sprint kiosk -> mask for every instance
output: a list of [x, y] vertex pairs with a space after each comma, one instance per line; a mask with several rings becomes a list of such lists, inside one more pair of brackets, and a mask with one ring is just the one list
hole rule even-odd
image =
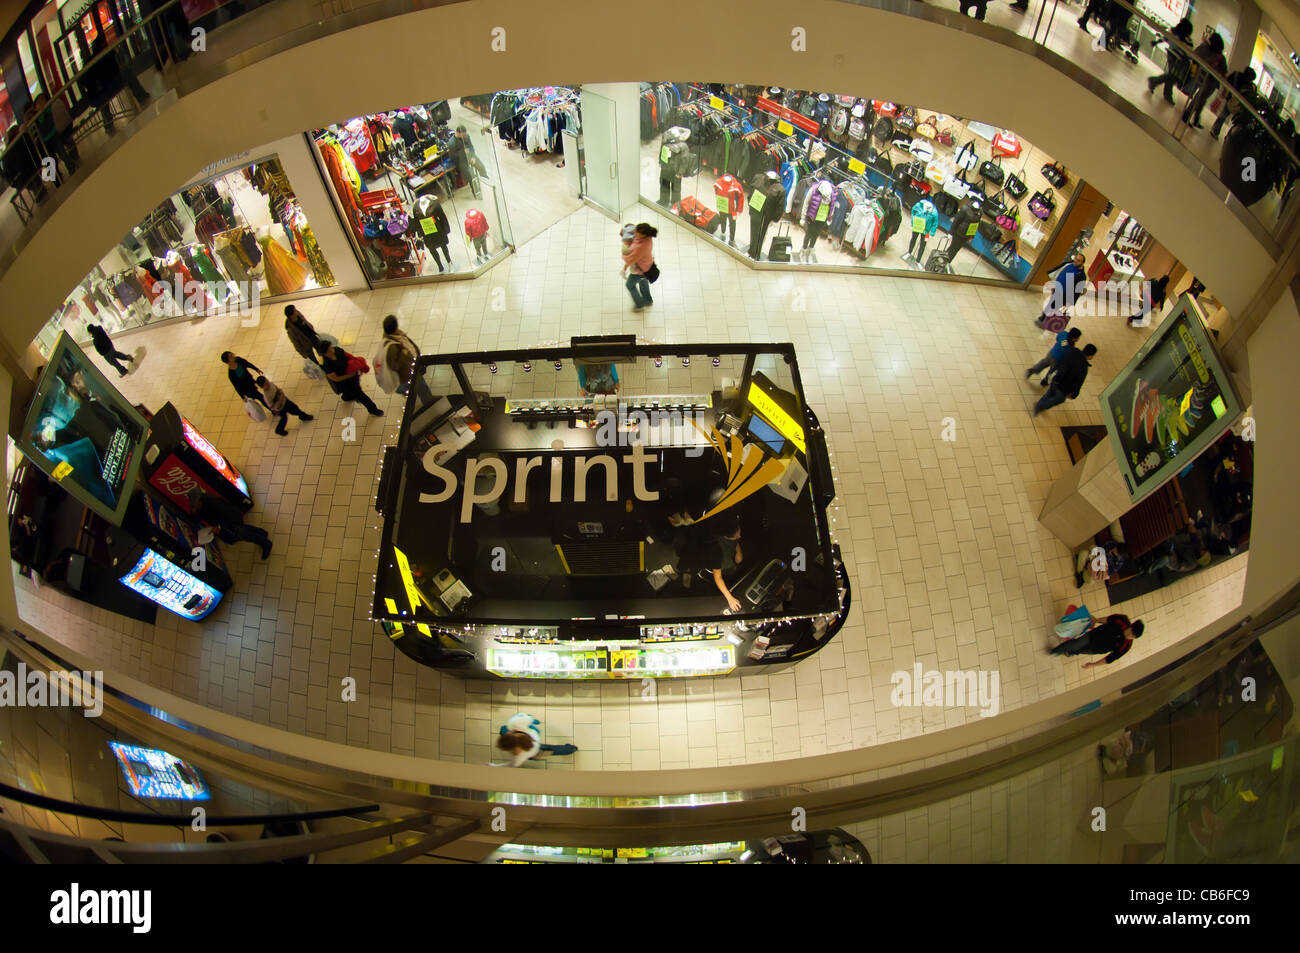
[[645, 345], [628, 336], [571, 339], [568, 345], [520, 351], [423, 356], [415, 367], [425, 386], [411, 387], [396, 446], [385, 449], [376, 503], [384, 525], [375, 581], [374, 615], [403, 652], [424, 664], [488, 678], [606, 679], [729, 675], [788, 665], [817, 651], [839, 632], [850, 606], [849, 582], [828, 529], [826, 510], [835, 495], [824, 435], [805, 401], [792, 345]]

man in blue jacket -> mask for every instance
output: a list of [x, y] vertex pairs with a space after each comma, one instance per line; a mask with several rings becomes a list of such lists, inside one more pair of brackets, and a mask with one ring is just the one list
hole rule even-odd
[[1040, 385], [1046, 387], [1060, 362], [1068, 350], [1075, 346], [1082, 333], [1078, 328], [1073, 328], [1066, 331], [1062, 331], [1057, 334], [1055, 343], [1045, 357], [1026, 371], [1026, 378], [1031, 378], [1036, 372], [1047, 370], [1040, 382]]
[[1068, 307], [1072, 307], [1084, 293], [1088, 286], [1087, 276], [1084, 269], [1085, 257], [1082, 253], [1076, 253], [1068, 263], [1057, 272], [1053, 281], [1049, 286], [1050, 296], [1040, 316], [1035, 322], [1035, 326], [1041, 329], [1045, 320], [1049, 313], [1061, 313]]

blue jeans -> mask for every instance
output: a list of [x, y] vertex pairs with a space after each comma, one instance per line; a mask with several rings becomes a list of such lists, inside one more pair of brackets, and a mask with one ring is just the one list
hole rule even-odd
[[1034, 414], [1036, 415], [1052, 407], [1063, 403], [1067, 398], [1067, 394], [1056, 386], [1054, 382], [1052, 384], [1035, 405]]
[[650, 291], [649, 282], [643, 275], [636, 273], [629, 273], [626, 283], [627, 288], [633, 299], [634, 307], [643, 308], [653, 303]]
[[576, 746], [571, 744], [552, 745], [542, 744], [540, 746], [541, 751], [549, 753], [553, 755], [560, 756], [569, 755], [574, 753], [578, 750]]

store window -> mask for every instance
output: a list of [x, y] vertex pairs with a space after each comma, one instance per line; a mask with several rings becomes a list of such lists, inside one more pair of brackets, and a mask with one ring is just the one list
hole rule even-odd
[[1010, 130], [922, 108], [853, 96], [767, 87], [658, 83], [641, 85], [642, 197], [677, 215], [716, 243], [727, 245], [755, 261], [933, 272], [1025, 283], [1060, 222], [1079, 182], [1072, 172]]
[[37, 338], [38, 347], [47, 355], [62, 329], [79, 341], [88, 341], [87, 323], [100, 323], [111, 333], [178, 316], [254, 312], [264, 300], [334, 286], [335, 280], [278, 157], [272, 156], [211, 178], [192, 183], [160, 204], [107, 254], [68, 297]]
[[372, 283], [476, 271], [506, 252], [511, 238], [491, 139], [481, 134], [481, 127], [454, 120], [452, 106], [445, 100], [351, 119], [315, 131], [311, 136], [354, 247]]

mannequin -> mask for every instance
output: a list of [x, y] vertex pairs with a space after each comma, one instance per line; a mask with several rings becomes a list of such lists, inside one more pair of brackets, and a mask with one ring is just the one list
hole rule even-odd
[[803, 216], [805, 235], [800, 258], [805, 262], [811, 262], [817, 240], [826, 229], [832, 202], [833, 189], [831, 183], [822, 180], [809, 194], [806, 211]]
[[719, 232], [719, 238], [725, 239], [726, 231], [730, 230], [729, 244], [736, 248], [736, 216], [744, 210], [745, 196], [743, 186], [733, 175], [725, 174], [716, 181], [714, 187], [719, 215], [723, 217]]
[[785, 207], [785, 191], [775, 171], [769, 171], [758, 177], [749, 196], [750, 224], [750, 242], [748, 253], [753, 260], [761, 260], [763, 243], [769, 225], [783, 214]]
[[926, 197], [913, 204], [911, 211], [911, 226], [912, 234], [909, 244], [908, 253], [903, 257], [916, 267], [924, 255], [926, 242], [938, 229], [938, 213], [933, 203]]
[[948, 256], [950, 264], [954, 260], [957, 253], [975, 236], [981, 215], [974, 207], [969, 199], [964, 199], [960, 204], [953, 218]]
[[416, 201], [415, 208], [416, 213], [411, 219], [409, 228], [413, 234], [421, 238], [434, 259], [440, 273], [445, 273], [445, 268], [439, 254], [446, 259], [446, 266], [451, 267], [449, 247], [450, 231], [448, 219], [439, 201], [431, 195], [423, 195]]
[[660, 204], [670, 207], [681, 201], [681, 177], [694, 175], [698, 170], [698, 159], [687, 144], [690, 136], [690, 130], [676, 125], [665, 131], [662, 141], [659, 155], [660, 167]]

